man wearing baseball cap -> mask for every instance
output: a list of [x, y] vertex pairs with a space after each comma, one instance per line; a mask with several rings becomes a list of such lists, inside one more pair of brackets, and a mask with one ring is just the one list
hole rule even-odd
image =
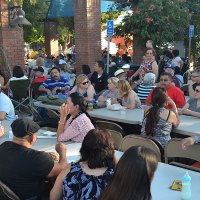
[[[183, 78], [180, 74], [180, 68], [176, 69], [174, 65], [172, 64], [167, 63], [164, 69], [166, 73], [167, 72], [171, 74], [173, 78], [173, 82], [175, 86], [179, 88], [182, 87], [184, 80], [183, 82]], [[177, 71], [176, 76], [175, 74], [175, 70]], [[179, 69], [179, 74], [178, 72]]]
[[54, 161], [52, 157], [48, 153], [32, 149], [33, 144], [36, 142], [37, 136], [37, 131], [41, 128], [34, 122], [28, 118], [19, 118], [14, 121], [11, 125], [12, 131], [14, 136], [12, 141], [6, 141], [0, 145], [0, 158], [1, 162], [0, 167], [0, 180], [6, 184], [12, 190], [18, 195], [20, 199], [32, 199], [36, 200], [43, 199], [44, 185], [46, 178], [56, 177], [67, 164], [66, 157], [66, 148], [64, 144], [56, 144], [56, 150], [59, 155], [59, 162]]

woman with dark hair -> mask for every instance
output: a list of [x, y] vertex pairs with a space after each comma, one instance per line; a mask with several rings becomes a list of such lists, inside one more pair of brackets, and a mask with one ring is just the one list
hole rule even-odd
[[5, 78], [4, 74], [0, 71], [0, 87], [3, 86], [4, 86], [5, 82]]
[[89, 80], [91, 78], [92, 74], [91, 70], [89, 66], [89, 65], [84, 64], [83, 66], [82, 64], [82, 73], [86, 75], [88, 78]]
[[151, 192], [150, 188], [152, 179], [157, 168], [158, 162], [158, 158], [157, 154], [153, 151], [149, 149], [144, 147], [139, 146], [137, 147], [132, 147], [127, 150], [123, 155], [119, 161], [116, 167], [115, 172], [110, 182], [107, 187], [102, 193], [99, 199], [100, 200], [151, 200]]
[[[86, 110], [84, 99], [84, 97], [76, 92], [70, 94], [67, 100], [67, 103], [62, 105], [60, 108], [60, 119], [58, 123], [57, 135], [58, 141], [66, 141], [71, 140], [77, 142], [82, 142], [87, 133], [94, 128], [93, 122]], [[66, 119], [69, 114], [71, 115], [69, 119], [67, 121]]]
[[57, 178], [53, 188], [50, 194], [50, 200], [71, 199], [81, 200], [86, 199], [90, 199], [94, 200], [98, 198], [101, 192], [107, 185], [114, 172], [114, 168], [116, 161], [114, 154], [114, 145], [112, 137], [110, 133], [105, 130], [98, 129], [96, 130], [93, 129], [88, 132], [83, 141], [80, 151], [81, 158], [79, 162], [75, 163], [68, 164], [59, 175]]
[[22, 80], [27, 79], [28, 79], [26, 75], [25, 76], [22, 68], [23, 67], [18, 66], [14, 66], [13, 69], [13, 75], [9, 80], [6, 85], [0, 87], [3, 89], [9, 89], [9, 85], [10, 81]]
[[195, 83], [193, 86], [194, 94], [193, 98], [190, 98], [187, 102], [183, 108], [179, 108], [179, 114], [188, 115], [194, 116], [196, 117], [200, 117], [200, 83]]
[[[145, 110], [145, 114], [142, 125], [141, 134], [149, 137], [153, 137], [153, 138], [161, 143], [163, 147], [164, 147], [171, 138], [170, 134], [173, 126], [173, 127], [177, 127], [180, 123], [177, 109], [176, 105], [170, 97], [167, 97], [166, 91], [163, 88], [157, 87], [153, 90], [152, 95], [152, 106], [148, 108]], [[173, 110], [169, 110], [165, 108], [168, 104], [170, 104]]]

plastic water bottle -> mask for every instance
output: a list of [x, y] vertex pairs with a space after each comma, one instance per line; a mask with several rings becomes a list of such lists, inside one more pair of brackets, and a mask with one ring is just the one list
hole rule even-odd
[[0, 121], [0, 138], [4, 133], [4, 126], [2, 125], [2, 121]]
[[11, 130], [9, 133], [9, 140], [11, 141], [13, 138], [13, 134]]
[[184, 200], [190, 200], [191, 198], [191, 178], [188, 173], [187, 171], [186, 173], [183, 177], [182, 180], [182, 188], [181, 199]]

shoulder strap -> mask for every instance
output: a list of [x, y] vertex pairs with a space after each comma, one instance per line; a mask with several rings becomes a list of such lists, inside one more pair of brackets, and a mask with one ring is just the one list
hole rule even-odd
[[168, 121], [171, 111], [169, 109], [169, 111], [166, 121]]

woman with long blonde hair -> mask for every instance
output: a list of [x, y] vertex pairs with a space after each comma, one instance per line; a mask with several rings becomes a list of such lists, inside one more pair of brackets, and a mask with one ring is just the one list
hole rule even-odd
[[137, 95], [132, 89], [128, 81], [126, 80], [119, 80], [118, 83], [119, 99], [121, 102], [122, 106], [123, 106], [129, 109], [140, 108], [141, 104], [141, 103]]
[[77, 77], [76, 81], [76, 85], [72, 88], [73, 89], [69, 92], [72, 93], [76, 92], [82, 95], [86, 101], [89, 101], [96, 100], [96, 94], [94, 88], [90, 82], [90, 81], [86, 75], [85, 74], [81, 74]]

